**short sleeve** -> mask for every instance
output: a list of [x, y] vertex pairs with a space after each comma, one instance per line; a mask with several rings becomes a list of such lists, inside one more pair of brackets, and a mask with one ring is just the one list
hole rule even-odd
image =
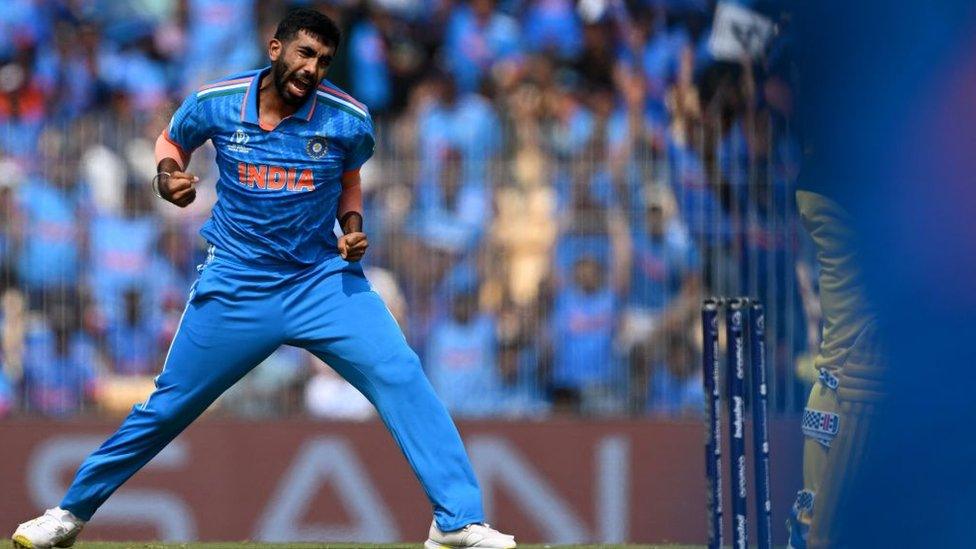
[[369, 160], [373, 155], [375, 143], [373, 133], [372, 122], [367, 120], [362, 129], [354, 139], [351, 148], [344, 161], [343, 168], [343, 172], [353, 171], [359, 168]]
[[210, 136], [207, 122], [195, 94], [190, 94], [173, 115], [167, 130], [167, 139], [180, 148], [186, 153], [190, 153], [203, 144]]

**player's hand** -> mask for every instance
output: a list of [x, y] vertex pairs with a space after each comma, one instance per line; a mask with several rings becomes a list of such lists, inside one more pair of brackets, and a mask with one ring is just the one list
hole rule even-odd
[[346, 260], [352, 262], [361, 260], [365, 253], [368, 246], [368, 242], [366, 234], [362, 232], [354, 232], [343, 235], [338, 242], [338, 249], [341, 257]]
[[196, 194], [194, 186], [199, 180], [198, 177], [188, 172], [175, 171], [169, 177], [163, 176], [160, 177], [158, 186], [160, 195], [166, 200], [182, 208], [187, 206], [195, 200]]

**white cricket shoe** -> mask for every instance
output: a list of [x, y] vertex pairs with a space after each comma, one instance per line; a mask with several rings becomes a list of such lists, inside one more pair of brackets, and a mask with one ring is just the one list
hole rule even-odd
[[476, 523], [470, 524], [459, 530], [448, 532], [443, 532], [437, 527], [436, 523], [432, 523], [429, 532], [429, 539], [424, 543], [425, 549], [458, 549], [465, 548], [510, 549], [517, 548], [514, 536], [502, 533], [492, 528], [486, 523]]
[[57, 507], [49, 510], [39, 517], [20, 524], [12, 537], [14, 547], [21, 549], [37, 549], [64, 548], [71, 547], [84, 526], [85, 522], [75, 516], [69, 511]]

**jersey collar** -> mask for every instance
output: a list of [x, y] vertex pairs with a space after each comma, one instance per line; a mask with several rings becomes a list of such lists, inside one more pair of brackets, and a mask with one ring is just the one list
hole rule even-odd
[[[251, 81], [246, 93], [242, 101], [241, 112], [241, 121], [259, 125], [258, 103], [260, 82], [267, 73], [272, 69], [268, 66], [259, 71]], [[294, 118], [306, 121], [310, 121], [315, 109], [317, 92], [314, 91], [297, 112], [284, 119]]]

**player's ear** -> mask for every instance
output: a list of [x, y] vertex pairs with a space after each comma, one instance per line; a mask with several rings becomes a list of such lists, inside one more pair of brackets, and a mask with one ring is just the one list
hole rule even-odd
[[281, 41], [276, 38], [272, 38], [269, 42], [268, 47], [268, 54], [271, 61], [277, 61], [281, 54], [283, 47]]

